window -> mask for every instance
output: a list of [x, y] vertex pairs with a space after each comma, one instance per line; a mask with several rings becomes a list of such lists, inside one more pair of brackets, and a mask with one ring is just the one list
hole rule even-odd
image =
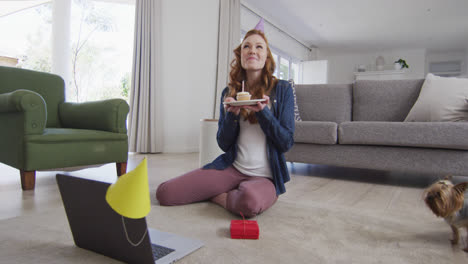
[[45, 3], [31, 7], [29, 6], [16, 6], [21, 3], [0, 2], [0, 10], [11, 10], [4, 13], [0, 18], [0, 34], [3, 38], [0, 42], [0, 57], [3, 57], [3, 65], [20, 67], [28, 69], [47, 72], [51, 72], [51, 48], [52, 20], [52, 3]]
[[[62, 40], [71, 42], [71, 68], [70, 81], [66, 85], [66, 100], [78, 102], [115, 98], [122, 98], [128, 100], [132, 65], [134, 30], [135, 0], [109, 0], [105, 1], [91, 0], [71, 0], [70, 40]], [[34, 2], [30, 1], [29, 6], [17, 7], [20, 1], [0, 1], [0, 33], [2, 37], [0, 44], [0, 64], [6, 63], [10, 66], [20, 67], [40, 71], [51, 72], [52, 68], [51, 54], [52, 40], [53, 6], [51, 1], [39, 0]], [[3, 10], [14, 10], [7, 12]]]
[[293, 79], [295, 83], [298, 83], [299, 79], [299, 64], [297, 63], [291, 63], [290, 72], [290, 79]]
[[288, 80], [289, 80], [289, 61], [286, 59], [282, 57], [280, 58], [279, 67], [279, 79]]
[[71, 83], [68, 87], [66, 100], [79, 102], [112, 98], [122, 98], [128, 100], [132, 62], [134, 19], [135, 9], [134, 5], [109, 2], [85, 0], [74, 0], [72, 5], [71, 20], [71, 53], [72, 66]]
[[286, 53], [279, 50], [271, 46], [270, 47], [272, 53], [276, 63], [276, 70], [274, 74], [278, 79], [288, 80], [293, 79], [296, 84], [299, 80], [299, 60], [296, 59], [290, 56]]
[[278, 68], [279, 56], [272, 51], [273, 58], [276, 64], [276, 68], [273, 74], [274, 76], [278, 76]]

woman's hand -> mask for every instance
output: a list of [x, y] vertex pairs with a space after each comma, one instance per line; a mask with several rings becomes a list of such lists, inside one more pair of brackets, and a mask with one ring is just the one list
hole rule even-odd
[[[226, 105], [224, 106], [226, 111], [234, 113], [235, 115], [239, 115], [241, 107], [242, 106], [234, 106], [230, 105]], [[227, 97], [224, 102], [232, 102], [237, 101], [232, 97]]]
[[256, 105], [242, 106], [243, 108], [248, 109], [251, 111], [256, 112], [262, 111], [264, 108], [264, 107], [268, 105], [270, 100], [269, 96], [265, 95], [263, 95], [263, 99], [267, 99], [265, 101], [261, 102], [257, 102], [257, 104]]

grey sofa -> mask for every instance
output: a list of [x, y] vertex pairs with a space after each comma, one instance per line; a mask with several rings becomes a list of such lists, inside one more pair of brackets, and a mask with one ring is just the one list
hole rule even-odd
[[417, 99], [424, 80], [359, 80], [352, 84], [334, 85], [330, 84], [322, 85], [296, 85], [297, 104], [302, 121], [296, 121], [295, 144], [285, 155], [286, 161], [347, 167], [393, 171], [461, 175], [468, 175], [468, 122], [403, 122]]

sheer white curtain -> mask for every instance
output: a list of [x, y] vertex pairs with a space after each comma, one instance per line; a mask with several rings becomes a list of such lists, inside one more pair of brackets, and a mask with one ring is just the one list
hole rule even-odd
[[219, 113], [220, 98], [222, 91], [227, 85], [229, 81], [230, 63], [233, 58], [233, 51], [240, 43], [240, 0], [220, 0], [219, 24], [218, 33], [218, 60], [216, 84], [215, 105], [213, 112], [213, 116], [218, 119]]
[[161, 100], [161, 84], [160, 82], [161, 66], [160, 62], [161, 58], [160, 46], [161, 48], [161, 0], [136, 0], [135, 29], [132, 83], [131, 87], [130, 100], [129, 129], [128, 128], [129, 142], [129, 151], [143, 153], [156, 153], [162, 151], [163, 133], [162, 127]]

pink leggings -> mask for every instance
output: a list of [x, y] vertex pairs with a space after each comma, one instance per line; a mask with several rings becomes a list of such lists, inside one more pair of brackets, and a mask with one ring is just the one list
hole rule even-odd
[[181, 205], [208, 200], [222, 193], [227, 193], [227, 200], [226, 209], [233, 213], [238, 214], [242, 213], [246, 217], [252, 217], [264, 211], [273, 205], [277, 199], [275, 186], [269, 178], [261, 177], [246, 176], [231, 166], [224, 170], [208, 169], [197, 169], [180, 176], [172, 179], [160, 184], [156, 192], [156, 197], [161, 205]]

